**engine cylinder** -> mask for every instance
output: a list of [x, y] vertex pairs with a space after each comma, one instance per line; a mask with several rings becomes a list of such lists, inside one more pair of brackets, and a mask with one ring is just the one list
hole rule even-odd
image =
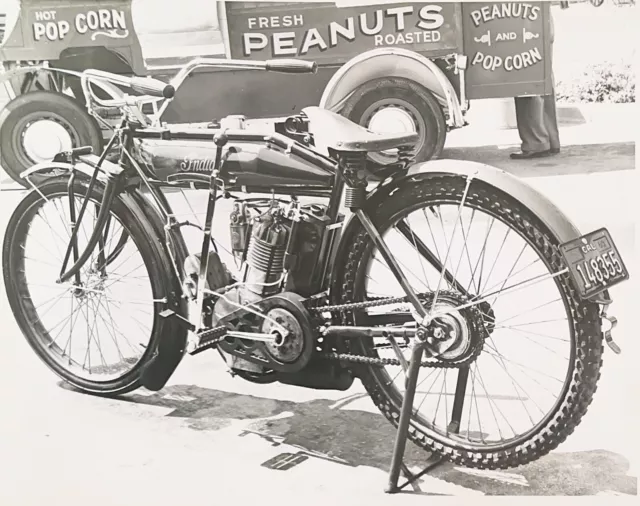
[[264, 296], [278, 292], [281, 287], [276, 282], [281, 277], [284, 270], [284, 259], [288, 237], [288, 229], [282, 224], [267, 215], [255, 226], [248, 247], [246, 262], [247, 266], [244, 280], [246, 288], [257, 294]]

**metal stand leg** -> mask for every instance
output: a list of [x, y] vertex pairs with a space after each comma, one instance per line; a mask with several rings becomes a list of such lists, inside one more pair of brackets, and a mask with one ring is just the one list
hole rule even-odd
[[[389, 474], [389, 481], [385, 492], [390, 493], [396, 493], [414, 482], [437, 465], [441, 463], [441, 458], [432, 456], [429, 460], [428, 465], [420, 473], [413, 475], [406, 466], [403, 461], [407, 441], [409, 424], [413, 409], [413, 403], [415, 396], [419, 371], [424, 352], [425, 343], [418, 342], [412, 352], [406, 382], [406, 392], [402, 404], [400, 417], [398, 425]], [[399, 486], [398, 482], [401, 471], [406, 475], [407, 481]]]

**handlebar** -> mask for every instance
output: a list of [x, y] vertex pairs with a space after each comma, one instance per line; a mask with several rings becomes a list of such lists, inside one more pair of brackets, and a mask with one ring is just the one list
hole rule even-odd
[[[155, 115], [157, 122], [162, 115], [175, 95], [176, 91], [193, 70], [200, 68], [221, 68], [235, 70], [260, 70], [292, 74], [313, 73], [317, 72], [317, 62], [294, 59], [284, 59], [260, 61], [225, 59], [219, 58], [195, 58], [182, 67], [169, 84], [163, 82], [153, 78], [129, 77], [93, 69], [83, 71], [83, 89], [95, 102], [104, 107], [114, 107], [133, 106], [137, 108], [146, 102], [155, 102], [159, 99], [165, 99]], [[105, 84], [109, 83], [129, 88], [146, 95], [141, 97], [133, 97], [121, 96], [122, 92], [118, 91], [118, 98], [108, 100], [100, 99], [93, 93], [88, 85], [87, 81], [100, 81]], [[142, 115], [142, 110], [138, 110], [137, 116]]]

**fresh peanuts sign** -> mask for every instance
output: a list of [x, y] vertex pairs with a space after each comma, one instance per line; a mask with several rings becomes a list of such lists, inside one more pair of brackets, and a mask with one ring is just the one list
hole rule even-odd
[[379, 47], [404, 47], [419, 51], [456, 49], [458, 37], [456, 28], [459, 24], [459, 12], [453, 3], [395, 3], [341, 8], [332, 3], [312, 4], [298, 3], [294, 6], [290, 4], [264, 4], [258, 8], [238, 2], [229, 2], [227, 9], [231, 55], [235, 58], [261, 59], [280, 57], [306, 58], [321, 62], [329, 59], [333, 62], [350, 59], [356, 54]]
[[463, 4], [464, 47], [468, 60], [467, 79], [475, 84], [470, 91], [470, 98], [474, 98], [473, 88], [483, 88], [482, 95], [486, 97], [490, 86], [495, 86], [495, 96], [504, 96], [505, 87], [530, 81], [531, 94], [543, 94], [550, 67], [545, 56], [549, 54], [549, 2], [502, 2], [478, 3], [474, 2]]

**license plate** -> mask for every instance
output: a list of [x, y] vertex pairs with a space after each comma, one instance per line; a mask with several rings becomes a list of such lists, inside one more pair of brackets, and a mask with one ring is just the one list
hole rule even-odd
[[571, 276], [578, 289], [580, 297], [584, 299], [588, 299], [629, 278], [629, 274], [615, 245], [608, 230], [603, 228], [561, 245], [560, 251], [566, 262]]

